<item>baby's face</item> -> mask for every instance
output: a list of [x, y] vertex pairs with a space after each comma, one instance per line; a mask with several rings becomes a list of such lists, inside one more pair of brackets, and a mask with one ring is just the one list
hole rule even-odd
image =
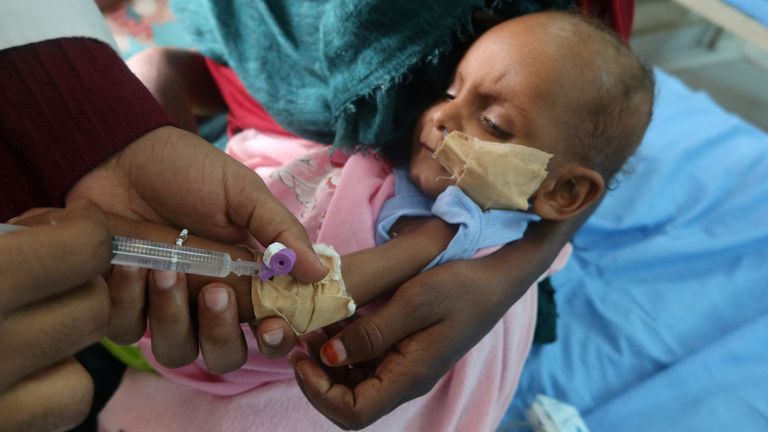
[[443, 98], [423, 113], [417, 123], [413, 136], [410, 174], [413, 181], [429, 196], [435, 197], [453, 183], [448, 173], [432, 156], [435, 150], [448, 132], [457, 130], [484, 140], [513, 143], [533, 147], [556, 155], [550, 163], [549, 172], [554, 172], [566, 151], [571, 133], [580, 127], [574, 114], [585, 96], [577, 83], [584, 78], [589, 65], [582, 65], [577, 56], [563, 46], [561, 35], [554, 39], [541, 31], [541, 18], [532, 16], [505, 22], [491, 29], [474, 43], [459, 64], [452, 83]]

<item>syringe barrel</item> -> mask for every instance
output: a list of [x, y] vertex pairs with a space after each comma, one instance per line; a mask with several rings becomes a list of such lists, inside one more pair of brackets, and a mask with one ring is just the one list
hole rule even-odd
[[133, 266], [162, 270], [218, 277], [224, 277], [230, 273], [232, 262], [230, 256], [226, 253], [161, 243], [118, 236], [114, 236], [112, 244], [113, 254], [111, 264]]

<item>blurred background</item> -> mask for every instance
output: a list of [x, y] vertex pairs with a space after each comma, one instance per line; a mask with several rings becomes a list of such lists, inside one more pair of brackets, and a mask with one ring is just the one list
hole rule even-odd
[[643, 58], [680, 78], [691, 88], [705, 90], [727, 110], [734, 112], [764, 130], [768, 130], [768, 1], [760, 0], [725, 1], [719, 0], [636, 0], [636, 11], [632, 41], [633, 47]]

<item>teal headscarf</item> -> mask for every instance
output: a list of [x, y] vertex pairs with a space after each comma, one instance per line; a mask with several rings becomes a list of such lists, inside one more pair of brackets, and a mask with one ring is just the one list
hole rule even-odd
[[348, 149], [361, 146], [379, 149], [404, 141], [416, 116], [445, 88], [460, 55], [454, 48], [473, 36], [472, 11], [492, 9], [508, 17], [552, 7], [564, 8], [572, 5], [573, 0], [522, 0], [518, 1], [462, 0], [421, 1], [407, 0], [172, 0], [173, 9], [179, 21], [190, 33], [202, 53], [231, 67], [239, 76], [248, 90], [283, 127], [300, 136]]

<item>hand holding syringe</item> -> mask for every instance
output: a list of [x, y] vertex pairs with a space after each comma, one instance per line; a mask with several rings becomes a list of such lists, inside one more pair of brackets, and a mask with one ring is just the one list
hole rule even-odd
[[[112, 236], [112, 264], [178, 272], [205, 276], [224, 277], [232, 273], [241, 276], [258, 276], [262, 281], [274, 275], [290, 273], [296, 260], [295, 252], [280, 243], [272, 243], [265, 252], [261, 263], [239, 259], [233, 260], [228, 253], [118, 236]], [[16, 231], [26, 227], [16, 225], [0, 224], [0, 233]]]

